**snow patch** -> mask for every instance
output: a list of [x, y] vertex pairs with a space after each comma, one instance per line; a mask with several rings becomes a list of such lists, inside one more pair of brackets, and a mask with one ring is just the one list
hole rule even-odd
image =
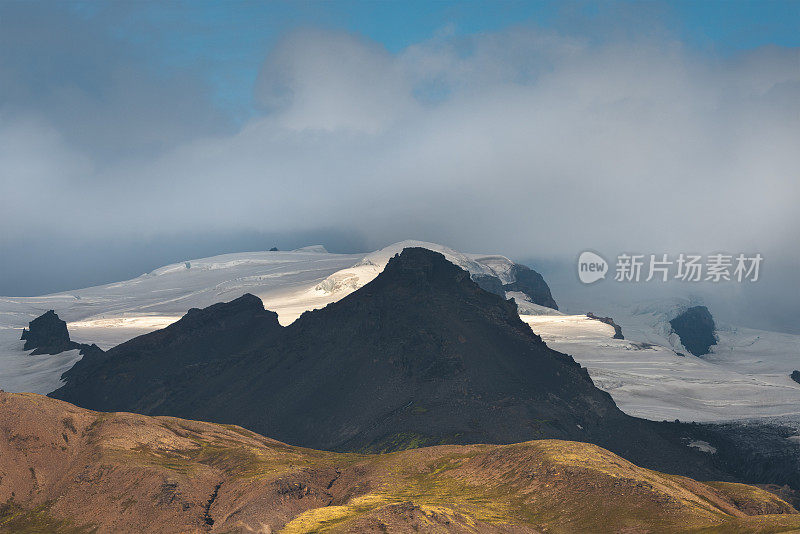
[[699, 450], [704, 453], [715, 454], [717, 451], [717, 449], [707, 442], [700, 440], [694, 440], [689, 443], [688, 446]]
[[548, 307], [537, 304], [531, 301], [528, 295], [522, 292], [517, 291], [505, 292], [506, 299], [513, 299], [517, 304], [519, 313], [522, 315], [564, 315], [563, 313]]

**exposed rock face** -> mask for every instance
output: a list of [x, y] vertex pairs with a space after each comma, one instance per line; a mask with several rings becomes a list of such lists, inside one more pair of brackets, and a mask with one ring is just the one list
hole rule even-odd
[[545, 532], [656, 532], [701, 531], [750, 532], [769, 524], [788, 530], [800, 529], [800, 516], [788, 503], [754, 486], [715, 482], [705, 483], [645, 470], [599, 447], [583, 443], [545, 440], [509, 445], [442, 446], [409, 450], [389, 455], [344, 455], [290, 446], [237, 427], [173, 418], [156, 418], [128, 413], [96, 413], [35, 394], [0, 394], [0, 530], [4, 532], [42, 532], [61, 534], [81, 532], [152, 533], [199, 532], [306, 532], [359, 533], [412, 532], [514, 534]]
[[524, 293], [536, 304], [558, 310], [558, 306], [552, 296], [549, 287], [541, 275], [535, 271], [521, 264], [514, 264], [511, 271], [511, 275], [516, 280], [512, 283], [503, 284], [501, 280], [494, 276], [482, 274], [473, 275], [472, 279], [484, 290], [498, 295], [505, 298], [507, 292], [519, 291]]
[[[511, 443], [540, 438], [557, 438], [596, 443], [648, 468], [707, 479], [735, 480], [736, 457], [732, 454], [720, 470], [723, 454], [714, 457], [686, 445], [687, 438], [712, 442], [712, 437], [692, 438], [696, 427], [639, 420], [620, 412], [609, 395], [595, 387], [588, 374], [569, 356], [550, 349], [519, 317], [515, 303], [482, 290], [466, 273], [439, 254], [423, 248], [409, 248], [390, 260], [383, 272], [371, 282], [338, 302], [304, 314], [288, 327], [279, 326], [275, 313], [264, 310], [259, 298], [248, 294], [234, 301], [191, 312], [168, 328], [134, 339], [103, 353], [87, 355], [63, 376], [67, 384], [50, 395], [93, 409], [179, 416], [240, 425], [290, 443], [327, 450], [388, 451], [441, 443]], [[785, 483], [785, 478], [753, 481]]]
[[790, 378], [793, 380], [798, 383], [800, 383], [800, 372], [799, 370], [795, 370], [791, 373]]
[[621, 326], [616, 323], [611, 317], [602, 317], [598, 316], [591, 312], [586, 314], [590, 319], [594, 319], [600, 321], [613, 327], [615, 332], [613, 339], [624, 339]]
[[481, 289], [505, 298], [505, 292], [504, 285], [498, 277], [490, 275], [480, 274], [475, 274], [471, 277]]
[[65, 322], [58, 317], [53, 310], [49, 311], [31, 321], [28, 329], [24, 329], [20, 340], [25, 340], [24, 350], [28, 350], [35, 349], [33, 354], [56, 354], [74, 348], [69, 336], [68, 330]]
[[670, 321], [673, 330], [679, 337], [684, 347], [692, 354], [696, 356], [701, 356], [709, 353], [710, 347], [716, 344], [715, 325], [713, 318], [707, 307], [703, 306], [693, 306]]
[[44, 354], [54, 355], [69, 350], [89, 347], [71, 341], [65, 321], [61, 320], [53, 309], [31, 321], [28, 328], [23, 330], [21, 340], [25, 340], [24, 350], [36, 349], [31, 353], [35, 355]]
[[550, 288], [539, 273], [521, 264], [515, 264], [513, 271], [515, 282], [504, 286], [505, 291], [520, 291], [528, 295], [534, 303], [554, 309], [558, 311], [558, 307], [550, 292]]

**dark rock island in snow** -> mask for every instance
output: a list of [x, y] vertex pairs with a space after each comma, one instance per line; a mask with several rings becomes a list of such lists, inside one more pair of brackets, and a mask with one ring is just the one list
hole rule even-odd
[[88, 350], [101, 350], [95, 345], [81, 344], [70, 340], [66, 322], [60, 319], [53, 309], [29, 322], [29, 327], [23, 330], [21, 340], [25, 340], [24, 350], [33, 350], [32, 355], [48, 354], [53, 355], [69, 350], [78, 349], [83, 353]]
[[716, 344], [717, 341], [715, 333], [716, 327], [712, 316], [707, 307], [703, 306], [695, 306], [688, 309], [670, 321], [673, 330], [679, 337], [685, 348], [692, 354], [696, 356], [700, 356], [709, 353], [711, 346]]

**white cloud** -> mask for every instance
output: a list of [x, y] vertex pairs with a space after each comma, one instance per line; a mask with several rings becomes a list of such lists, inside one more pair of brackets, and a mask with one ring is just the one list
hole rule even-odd
[[7, 239], [23, 237], [32, 227], [39, 230], [39, 221], [45, 225], [53, 225], [68, 209], [66, 203], [76, 198], [76, 191], [85, 184], [84, 179], [92, 177], [94, 170], [91, 160], [66, 147], [58, 131], [43, 119], [31, 117], [12, 117], [7, 114], [0, 113], [0, 196], [3, 205], [0, 214], [0, 225], [3, 229], [3, 237]]
[[391, 126], [398, 118], [414, 109], [415, 103], [410, 93], [410, 86], [395, 58], [379, 46], [349, 34], [324, 32], [303, 31], [291, 35], [278, 45], [269, 55], [259, 76], [257, 96], [262, 105], [275, 114], [282, 126], [294, 130], [350, 130], [372, 133], [378, 133]]
[[[788, 249], [798, 253], [792, 232], [800, 223], [797, 212], [800, 80], [797, 50], [770, 48], [731, 58], [705, 57], [673, 41], [644, 40], [591, 45], [573, 37], [521, 28], [498, 33], [461, 37], [445, 34], [394, 55], [362, 38], [340, 33], [306, 31], [288, 36], [267, 57], [256, 92], [268, 112], [233, 135], [188, 142], [156, 160], [106, 167], [85, 183], [58, 193], [58, 204], [66, 207], [27, 222], [32, 226], [58, 217], [61, 229], [88, 235], [172, 230], [257, 228], [276, 232], [331, 226], [361, 232], [376, 246], [409, 237], [445, 242], [460, 249], [502, 251], [508, 254], [572, 254], [587, 247], [649, 250]], [[52, 161], [53, 152], [33, 145], [18, 152], [41, 162]], [[70, 210], [75, 205], [90, 205], [93, 209]], [[17, 215], [2, 214], [2, 224]]]

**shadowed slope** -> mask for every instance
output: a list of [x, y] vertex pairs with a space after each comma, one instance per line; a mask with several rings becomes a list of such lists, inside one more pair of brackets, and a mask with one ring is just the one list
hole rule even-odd
[[361, 289], [326, 308], [306, 313], [288, 327], [280, 328], [270, 312], [264, 311], [256, 297], [247, 295], [233, 302], [193, 311], [169, 328], [128, 341], [97, 358], [86, 358], [64, 375], [67, 384], [52, 395], [94, 409], [135, 411], [233, 422], [290, 441], [320, 448], [375, 449], [444, 442], [511, 441], [547, 436], [579, 438], [584, 429], [593, 429], [608, 413], [623, 418], [607, 394], [594, 387], [586, 372], [569, 357], [551, 350], [519, 318], [514, 303], [480, 289], [465, 272], [428, 249], [412, 248], [391, 259], [382, 274]]

